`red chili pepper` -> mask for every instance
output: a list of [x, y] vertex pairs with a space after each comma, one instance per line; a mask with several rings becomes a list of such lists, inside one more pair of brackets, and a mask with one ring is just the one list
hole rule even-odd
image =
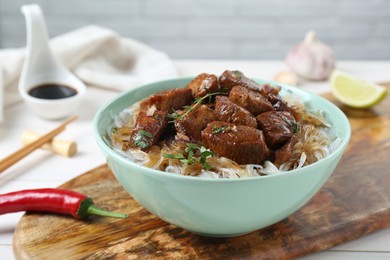
[[44, 211], [71, 215], [76, 218], [85, 218], [91, 215], [95, 215], [111, 217], [126, 218], [126, 214], [111, 212], [95, 207], [92, 199], [83, 194], [70, 190], [55, 188], [46, 188], [40, 189], [23, 190], [0, 195], [0, 215], [13, 212], [26, 211]]

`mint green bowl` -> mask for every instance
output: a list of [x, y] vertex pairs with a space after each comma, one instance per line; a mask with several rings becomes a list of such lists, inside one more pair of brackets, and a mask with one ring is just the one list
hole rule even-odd
[[[324, 111], [327, 119], [333, 126], [332, 133], [343, 140], [337, 149], [327, 157], [313, 164], [300, 169], [268, 176], [239, 179], [209, 179], [177, 175], [159, 171], [138, 165], [110, 148], [102, 138], [113, 121], [113, 117], [125, 108], [156, 92], [172, 88], [185, 86], [192, 78], [179, 78], [145, 85], [122, 94], [112, 100], [102, 107], [97, 113], [94, 120], [94, 134], [98, 144], [107, 159], [107, 163], [118, 180], [129, 193], [136, 200], [151, 213], [172, 224], [192, 232], [206, 236], [225, 237], [242, 235], [265, 227], [275, 223], [291, 215], [305, 204], [322, 187], [334, 170], [349, 142], [351, 133], [349, 122], [343, 112], [330, 102], [323, 98], [297, 88], [278, 84], [282, 86], [282, 95], [288, 90], [298, 95], [307, 107], [315, 110], [319, 109]], [[273, 82], [259, 80], [258, 83], [268, 83], [273, 84]]]

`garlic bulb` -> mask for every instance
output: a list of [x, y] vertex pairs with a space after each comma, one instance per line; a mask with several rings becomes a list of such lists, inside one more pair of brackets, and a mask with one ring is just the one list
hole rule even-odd
[[313, 31], [309, 31], [306, 36], [305, 40], [296, 45], [288, 54], [286, 58], [286, 63], [290, 68], [294, 72], [299, 76], [306, 79], [311, 80], [326, 80], [330, 75], [334, 69], [335, 65], [335, 58], [333, 50], [327, 45], [316, 38], [316, 33]]

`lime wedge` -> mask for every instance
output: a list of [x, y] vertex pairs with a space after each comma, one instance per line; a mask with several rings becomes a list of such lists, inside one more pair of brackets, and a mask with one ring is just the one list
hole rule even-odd
[[351, 75], [344, 72], [338, 71], [334, 71], [331, 76], [330, 80], [332, 93], [339, 101], [346, 105], [357, 108], [368, 108], [373, 106], [379, 103], [385, 98], [387, 94], [387, 90], [385, 87], [369, 82], [363, 80]]

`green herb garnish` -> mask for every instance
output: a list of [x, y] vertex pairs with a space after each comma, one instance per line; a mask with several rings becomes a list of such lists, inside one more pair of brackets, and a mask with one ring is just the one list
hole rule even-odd
[[152, 138], [153, 137], [151, 133], [145, 130], [140, 130], [139, 129], [138, 134], [140, 134], [149, 138]]
[[195, 100], [192, 105], [188, 106], [183, 106], [183, 107], [185, 111], [184, 113], [180, 114], [176, 111], [168, 115], [169, 118], [173, 120], [169, 122], [174, 122], [174, 121], [185, 117], [188, 113], [192, 111], [200, 104], [204, 101], [204, 100], [209, 99], [209, 104], [211, 101], [211, 97], [215, 95], [224, 94], [221, 92], [217, 92], [213, 93], [208, 93], [204, 96], [199, 98], [195, 98]]
[[142, 149], [147, 148], [150, 146], [149, 141], [147, 138], [151, 139], [153, 137], [151, 133], [147, 131], [143, 130], [139, 130], [135, 136], [133, 138], [133, 143], [138, 147]]
[[171, 119], [172, 121], [169, 122], [173, 122], [181, 117], [181, 115], [176, 111], [172, 113], [167, 115], [167, 117]]
[[163, 155], [165, 158], [174, 159], [186, 159], [186, 157], [184, 157], [184, 155], [180, 153], [176, 154], [168, 154], [164, 153]]
[[226, 126], [219, 127], [215, 126], [212, 128], [212, 134], [216, 134], [224, 132], [226, 128]]
[[202, 146], [200, 149], [201, 155], [199, 162], [203, 165], [203, 167], [207, 170], [211, 169], [211, 167], [206, 161], [207, 157], [212, 156], [213, 154], [213, 152], [209, 150]]
[[113, 134], [117, 132], [118, 128], [116, 127], [112, 127], [111, 129], [111, 133], [113, 133]]
[[192, 143], [188, 143], [186, 144], [187, 146], [185, 149], [186, 153], [187, 152], [191, 151], [195, 149], [200, 149], [200, 147], [196, 144]]
[[301, 125], [299, 123], [295, 122], [294, 123], [293, 127], [294, 125], [294, 133], [297, 133], [301, 132]]
[[[163, 156], [166, 158], [174, 159], [178, 159], [181, 162], [186, 165], [193, 165], [198, 160], [201, 165], [207, 170], [208, 170], [212, 167], [206, 162], [207, 157], [212, 156], [213, 152], [209, 150], [204, 147], [200, 147], [196, 144], [192, 143], [187, 143], [185, 150], [186, 154], [187, 152], [187, 157], [185, 157], [182, 153], [172, 154], [168, 154], [164, 153]], [[200, 152], [200, 158], [194, 157], [194, 155], [197, 150]]]

